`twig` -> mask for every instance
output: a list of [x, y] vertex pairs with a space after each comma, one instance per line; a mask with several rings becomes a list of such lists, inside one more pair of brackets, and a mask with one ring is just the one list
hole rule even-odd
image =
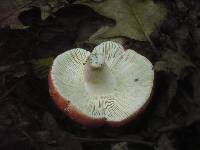
[[164, 127], [161, 128], [157, 131], [162, 133], [165, 132], [170, 132], [178, 129], [184, 126], [174, 124]]
[[72, 137], [72, 139], [76, 140], [80, 140], [82, 142], [122, 142], [122, 141], [126, 142], [130, 142], [135, 144], [144, 145], [150, 147], [154, 147], [154, 143], [146, 141], [130, 138], [131, 139], [125, 138], [88, 138], [76, 137]]
[[23, 65], [26, 63], [24, 61], [20, 61], [14, 64], [4, 65], [0, 66], [0, 73], [12, 70], [13, 68], [16, 69], [15, 67], [17, 67], [19, 65]]

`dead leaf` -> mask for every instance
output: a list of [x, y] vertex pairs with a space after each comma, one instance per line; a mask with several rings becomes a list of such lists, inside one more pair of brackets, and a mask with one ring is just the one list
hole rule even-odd
[[33, 7], [33, 6], [38, 7], [40, 8], [41, 12], [41, 19], [45, 20], [48, 16], [50, 16], [52, 12], [55, 12], [66, 4], [68, 2], [65, 0], [3, 0], [1, 1], [0, 10], [0, 27], [10, 26], [13, 29], [23, 29], [28, 27], [26, 26], [25, 26], [19, 21], [18, 17], [21, 12], [29, 9]]
[[107, 26], [100, 29], [92, 37], [91, 35], [90, 41], [98, 39], [105, 39], [115, 37], [126, 37], [137, 40], [142, 41], [149, 41], [149, 35], [160, 25], [161, 21], [164, 17], [166, 14], [166, 8], [160, 3], [154, 3], [153, 1], [149, 0], [142, 0], [144, 1], [138, 0], [108, 0], [101, 2], [94, 2], [86, 0], [80, 0], [76, 3], [86, 5], [92, 8], [97, 12], [102, 15], [115, 20], [117, 24], [113, 27], [114, 26]]
[[22, 24], [18, 19], [18, 14], [19, 16], [20, 12], [26, 10], [26, 7], [31, 4], [31, 0], [29, 0], [22, 2], [22, 0], [3, 0], [1, 1], [0, 10], [0, 27], [4, 27], [10, 25], [11, 28], [24, 28], [26, 27], [22, 25]]
[[112, 146], [112, 150], [128, 150], [127, 143], [128, 142], [121, 142], [119, 143], [118, 143]]
[[158, 143], [158, 147], [155, 148], [155, 150], [176, 150], [172, 143], [172, 142], [169, 136], [165, 134], [164, 134], [159, 138]]
[[66, 0], [42, 0], [46, 3], [40, 4], [40, 2], [38, 2], [41, 12], [41, 19], [43, 20], [47, 19], [51, 14], [52, 16], [52, 13], [57, 12], [60, 8], [64, 7], [65, 4], [68, 4], [68, 1]]
[[48, 18], [51, 13], [51, 7], [47, 5], [44, 6], [40, 8], [41, 12], [41, 19], [44, 20]]
[[177, 75], [179, 79], [181, 77], [181, 73], [184, 73], [182, 72], [185, 68], [190, 67], [194, 67], [194, 64], [190, 61], [189, 57], [182, 52], [174, 52], [170, 50], [167, 50], [162, 56], [160, 60], [156, 62], [156, 64], [154, 66], [155, 70], [158, 71], [164, 71], [168, 73], [173, 73]]

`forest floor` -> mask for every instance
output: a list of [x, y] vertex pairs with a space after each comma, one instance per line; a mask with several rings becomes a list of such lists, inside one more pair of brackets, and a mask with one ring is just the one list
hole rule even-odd
[[[116, 25], [115, 20], [109, 18], [101, 15], [94, 11], [93, 8], [70, 1], [66, 4], [56, 5], [59, 9], [54, 12], [50, 13], [45, 16], [44, 8], [42, 10], [37, 3], [29, 9], [23, 10], [22, 4], [17, 10], [6, 9], [10, 5], [5, 3], [12, 2], [12, 0], [7, 1], [3, 0], [0, 4], [6, 11], [2, 13], [0, 8], [0, 150], [5, 150], [111, 150], [200, 150], [200, 57], [200, 2], [197, 0], [185, 0], [163, 1], [168, 13], [163, 22], [149, 37], [150, 40], [145, 41], [141, 41], [124, 37], [122, 44], [127, 48], [131, 48], [146, 56], [158, 68], [155, 72], [155, 89], [152, 102], [147, 109], [138, 119], [133, 121], [127, 125], [119, 128], [104, 127], [90, 128], [80, 125], [72, 121], [56, 108], [52, 101], [48, 91], [47, 75], [52, 59], [62, 52], [78, 46], [90, 50], [97, 44], [94, 42], [88, 42], [87, 39], [96, 32], [99, 27], [104, 26], [106, 21], [111, 27]], [[14, 21], [9, 20], [10, 17], [15, 17]], [[94, 3], [102, 3], [96, 0]], [[156, 3], [160, 0], [155, 0]]]

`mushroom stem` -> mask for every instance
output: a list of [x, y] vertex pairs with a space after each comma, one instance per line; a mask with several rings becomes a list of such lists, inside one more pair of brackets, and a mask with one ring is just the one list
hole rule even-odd
[[112, 91], [114, 89], [115, 81], [115, 80], [110, 70], [104, 60], [104, 58], [100, 55], [94, 54], [92, 53], [88, 58], [86, 64], [85, 63], [84, 73], [85, 87], [88, 92], [92, 94], [99, 95], [105, 94]]
[[85, 81], [90, 83], [97, 84], [99, 82], [101, 82], [104, 77], [105, 72], [104, 68], [106, 67], [105, 61], [104, 61], [103, 57], [100, 57], [101, 55], [91, 53], [88, 58], [85, 65]]

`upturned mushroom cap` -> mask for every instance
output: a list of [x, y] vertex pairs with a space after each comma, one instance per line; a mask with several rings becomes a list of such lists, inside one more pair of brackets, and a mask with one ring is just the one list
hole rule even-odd
[[72, 119], [84, 125], [100, 125], [107, 124], [113, 126], [120, 126], [127, 123], [136, 117], [138, 113], [142, 111], [150, 99], [153, 87], [154, 73], [152, 64], [148, 59], [134, 51], [129, 49], [125, 51], [121, 45], [114, 42], [109, 41], [101, 44], [94, 48], [93, 52], [91, 53], [83, 49], [77, 48], [65, 52], [56, 57], [53, 63], [49, 76], [49, 91], [55, 104], [67, 115]]

